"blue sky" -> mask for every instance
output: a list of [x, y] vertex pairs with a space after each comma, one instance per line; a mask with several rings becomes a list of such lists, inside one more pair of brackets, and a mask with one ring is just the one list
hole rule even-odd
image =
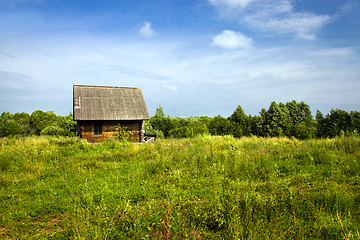
[[162, 104], [166, 114], [173, 116], [213, 116], [219, 114], [228, 117], [240, 103], [247, 114], [257, 115], [262, 108], [267, 109], [271, 102], [303, 101], [311, 106], [314, 116], [317, 109], [324, 114], [335, 108], [360, 111], [360, 1], [354, 0], [155, 0], [0, 0], [0, 111], [17, 112], [30, 112], [40, 109], [66, 115], [72, 111], [72, 88], [73, 84], [141, 87], [151, 116], [154, 114], [157, 106]]

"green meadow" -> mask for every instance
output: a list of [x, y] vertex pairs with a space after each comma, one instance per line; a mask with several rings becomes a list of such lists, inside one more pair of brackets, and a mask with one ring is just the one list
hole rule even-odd
[[206, 136], [187, 139], [166, 139], [151, 143], [141, 144], [111, 140], [93, 145], [77, 138], [41, 136], [0, 139], [0, 239], [360, 239], [360, 138], [354, 136], [329, 139], [300, 140], [285, 138], [244, 137], [239, 139], [228, 136]]

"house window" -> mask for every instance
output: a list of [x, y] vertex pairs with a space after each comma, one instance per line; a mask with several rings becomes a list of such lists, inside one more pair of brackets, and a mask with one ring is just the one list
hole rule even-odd
[[94, 124], [94, 135], [102, 135], [102, 124]]
[[81, 108], [81, 104], [80, 97], [79, 95], [78, 97], [74, 98], [74, 108]]

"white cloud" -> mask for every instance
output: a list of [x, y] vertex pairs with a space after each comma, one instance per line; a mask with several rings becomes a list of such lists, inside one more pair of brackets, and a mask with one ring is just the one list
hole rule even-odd
[[232, 49], [241, 48], [247, 49], [250, 48], [253, 42], [252, 39], [245, 36], [239, 32], [235, 32], [230, 30], [225, 30], [220, 34], [216, 35], [213, 39], [213, 45], [228, 49]]
[[258, 13], [249, 15], [241, 20], [245, 22], [251, 26], [261, 30], [271, 32], [275, 32], [281, 34], [295, 33], [297, 37], [304, 39], [310, 40], [315, 39], [316, 31], [330, 21], [330, 17], [326, 15], [318, 15], [307, 13], [295, 13], [291, 11], [287, 12], [270, 11], [266, 14], [259, 12]]
[[178, 90], [178, 86], [176, 85], [167, 84], [163, 84], [163, 87], [171, 91], [177, 91]]
[[[211, 4], [218, 8], [220, 11], [221, 15], [228, 14], [228, 16], [234, 17], [234, 11], [235, 11], [240, 24], [244, 23], [253, 28], [268, 32], [280, 34], [294, 34], [300, 38], [310, 40], [315, 39], [316, 33], [319, 29], [330, 21], [331, 17], [327, 15], [321, 15], [313, 13], [298, 12], [295, 10], [291, 0], [269, 0], [265, 1], [257, 0], [209, 0]], [[228, 11], [223, 11], [225, 7]], [[229, 11], [231, 8], [233, 11]]]
[[155, 33], [154, 29], [151, 27], [151, 23], [149, 22], [145, 22], [143, 26], [140, 28], [139, 32], [142, 36], [147, 37], [152, 37]]
[[311, 54], [315, 56], [332, 57], [345, 57], [349, 56], [353, 54], [353, 49], [349, 47], [345, 47], [341, 48], [329, 48], [322, 50], [317, 51], [313, 53]]
[[350, 1], [348, 2], [343, 6], [342, 6], [340, 10], [341, 10], [342, 13], [344, 13], [348, 12], [352, 10], [358, 5], [359, 5], [359, 2], [352, 0], [354, 1]]
[[244, 8], [253, 0], [209, 0], [209, 1], [212, 5], [219, 6], [235, 7], [239, 7]]

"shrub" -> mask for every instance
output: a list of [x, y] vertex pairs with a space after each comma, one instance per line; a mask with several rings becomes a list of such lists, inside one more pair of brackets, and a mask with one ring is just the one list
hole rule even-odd
[[150, 121], [144, 121], [144, 130], [146, 135], [156, 135], [156, 138], [161, 139], [165, 138], [164, 137], [164, 133], [160, 130], [158, 129], [154, 129], [153, 126], [152, 126]]
[[4, 136], [10, 136], [21, 135], [25, 133], [23, 129], [15, 120], [11, 119], [9, 119], [2, 124], [1, 129], [1, 135]]
[[134, 142], [136, 141], [136, 139], [133, 135], [132, 131], [126, 127], [123, 127], [119, 125], [115, 130], [116, 130], [116, 134], [114, 135], [116, 139], [123, 141], [127, 141]]
[[64, 129], [60, 127], [55, 125], [50, 125], [52, 126], [48, 126], [41, 131], [40, 134], [43, 135], [50, 135], [65, 136], [67, 135], [65, 130]]

